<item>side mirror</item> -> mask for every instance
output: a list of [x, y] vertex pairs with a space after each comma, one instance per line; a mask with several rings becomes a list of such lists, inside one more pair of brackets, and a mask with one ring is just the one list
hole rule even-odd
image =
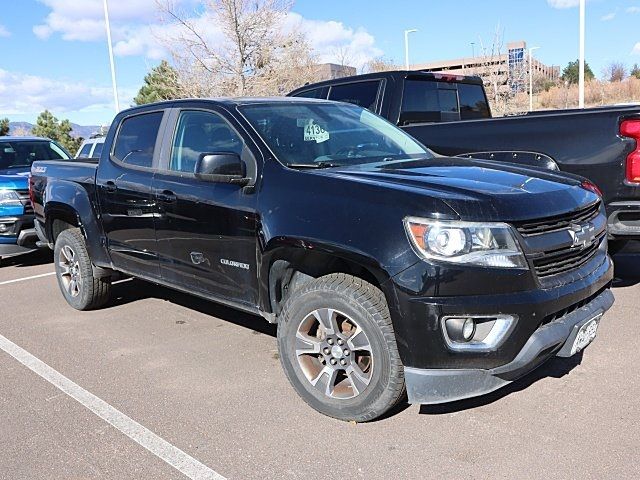
[[195, 167], [195, 176], [200, 179], [213, 182], [222, 183], [230, 183], [242, 185], [246, 185], [251, 180], [245, 177], [245, 165], [238, 154], [225, 152], [219, 153], [204, 153], [200, 154]]

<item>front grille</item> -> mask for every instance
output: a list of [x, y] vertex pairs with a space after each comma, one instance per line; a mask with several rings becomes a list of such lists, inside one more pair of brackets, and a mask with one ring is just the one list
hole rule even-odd
[[579, 268], [588, 262], [597, 252], [601, 243], [607, 233], [602, 232], [595, 240], [592, 244], [585, 247], [570, 247], [544, 252], [543, 256], [533, 260], [535, 270], [539, 278], [543, 278], [567, 272]]
[[522, 236], [526, 238], [531, 236], [549, 233], [569, 228], [571, 224], [578, 224], [590, 221], [598, 215], [600, 208], [600, 201], [574, 212], [545, 218], [540, 220], [524, 222], [516, 225], [517, 229]]
[[20, 199], [20, 200], [24, 207], [24, 213], [27, 214], [33, 214], [34, 212], [30, 198], [28, 190], [18, 190], [15, 192], [19, 195]]

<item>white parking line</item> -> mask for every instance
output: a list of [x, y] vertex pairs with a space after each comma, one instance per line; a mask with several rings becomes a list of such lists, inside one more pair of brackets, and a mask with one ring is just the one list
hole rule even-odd
[[12, 280], [4, 281], [0, 282], [0, 286], [29, 280], [45, 277], [55, 275], [55, 272], [50, 272], [42, 274]]
[[191, 479], [196, 480], [226, 480], [224, 477], [163, 439], [148, 429], [113, 407], [106, 402], [81, 387], [39, 359], [1, 335], [0, 336], [0, 349], [8, 354], [63, 392], [84, 406], [149, 451]]

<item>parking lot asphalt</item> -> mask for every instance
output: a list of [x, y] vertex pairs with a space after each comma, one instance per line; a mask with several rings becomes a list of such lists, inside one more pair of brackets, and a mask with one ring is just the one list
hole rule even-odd
[[[364, 424], [343, 423], [318, 414], [299, 399], [284, 377], [276, 351], [275, 328], [258, 318], [137, 280], [120, 281], [115, 288], [115, 299], [108, 308], [92, 312], [78, 312], [67, 306], [58, 289], [48, 254], [38, 254], [14, 260], [0, 268], [0, 335], [189, 456], [222, 476], [233, 479], [298, 478], [391, 478], [626, 479], [640, 479], [640, 421], [640, 383], [637, 372], [640, 356], [637, 339], [640, 298], [640, 253], [623, 253], [616, 258], [616, 304], [601, 323], [596, 341], [581, 355], [568, 359], [554, 358], [532, 374], [488, 396], [441, 406], [404, 406], [380, 421]], [[0, 479], [186, 479], [182, 473], [0, 349]]]

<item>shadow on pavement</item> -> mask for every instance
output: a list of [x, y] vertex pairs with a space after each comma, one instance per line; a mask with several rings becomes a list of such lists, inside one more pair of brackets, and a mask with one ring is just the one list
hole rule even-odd
[[53, 262], [53, 252], [47, 248], [45, 249], [40, 249], [33, 252], [12, 257], [0, 261], [0, 267], [10, 266], [23, 267], [28, 267], [42, 265]]
[[635, 242], [630, 242], [627, 247], [613, 257], [615, 268], [615, 277], [613, 285], [614, 288], [632, 286], [640, 283], [640, 241]]
[[158, 298], [220, 319], [252, 330], [257, 333], [265, 334], [275, 337], [277, 329], [275, 325], [268, 323], [264, 318], [247, 313], [187, 294], [140, 280], [134, 279], [127, 279], [114, 284], [112, 292], [112, 299], [110, 306], [123, 305], [146, 298]]

